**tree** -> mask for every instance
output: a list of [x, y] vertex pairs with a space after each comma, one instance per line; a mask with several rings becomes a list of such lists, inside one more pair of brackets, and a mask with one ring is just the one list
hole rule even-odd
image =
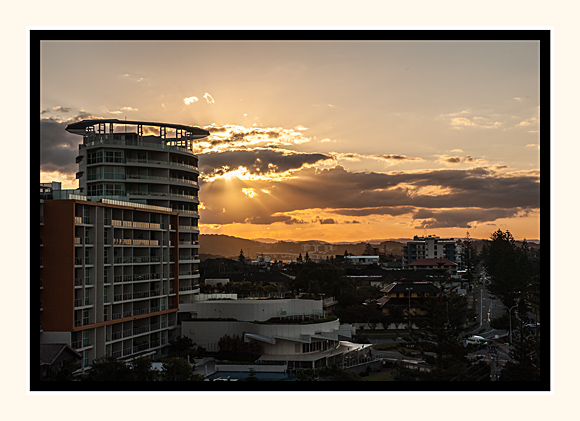
[[94, 361], [85, 379], [87, 381], [129, 381], [134, 380], [131, 368], [123, 361], [111, 356], [107, 356]]
[[507, 362], [500, 375], [499, 381], [540, 381], [540, 338], [536, 333], [536, 328], [531, 328], [534, 324], [528, 315], [530, 311], [530, 307], [525, 300], [519, 300], [517, 306], [517, 312], [519, 324], [518, 328], [514, 330], [513, 337], [514, 338], [510, 352], [511, 361]]
[[363, 255], [372, 256], [376, 255], [376, 251], [372, 246], [370, 243], [366, 243]]
[[176, 357], [183, 358], [187, 359], [187, 357], [194, 358], [196, 354], [193, 341], [191, 338], [184, 336], [178, 336], [171, 341], [169, 346], [168, 353], [170, 357]]
[[298, 262], [302, 263], [303, 262], [303, 258], [301, 253], [300, 253], [297, 259], [297, 263]]
[[163, 360], [163, 366], [162, 377], [164, 381], [203, 381], [203, 376], [194, 373], [194, 369], [186, 359], [177, 357], [171, 357]]
[[471, 368], [471, 363], [467, 358], [467, 349], [463, 344], [460, 338], [460, 334], [463, 330], [467, 309], [467, 301], [465, 297], [457, 295], [440, 295], [442, 296], [429, 298], [425, 300], [424, 308], [426, 313], [423, 317], [416, 316], [414, 321], [423, 332], [416, 335], [424, 341], [418, 341], [415, 345], [424, 352], [429, 351], [435, 352], [435, 357], [425, 356], [426, 361], [432, 365], [431, 373], [425, 375], [426, 380], [442, 381], [454, 379]]
[[157, 379], [158, 372], [152, 368], [152, 363], [149, 357], [144, 356], [135, 359], [131, 363], [132, 373], [134, 381], [153, 381]]
[[506, 306], [510, 307], [514, 305], [517, 297], [520, 295], [523, 286], [521, 276], [521, 260], [516, 247], [514, 238], [509, 231], [503, 232], [499, 229], [491, 235], [491, 241], [483, 247], [482, 254], [485, 268], [491, 279], [488, 288], [489, 292], [498, 297]]
[[243, 252], [243, 249], [241, 249], [240, 252], [238, 259], [239, 262], [243, 264], [244, 264], [246, 259]]

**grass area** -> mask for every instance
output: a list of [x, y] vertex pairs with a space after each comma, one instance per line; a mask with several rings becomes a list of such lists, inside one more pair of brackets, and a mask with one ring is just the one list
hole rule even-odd
[[388, 370], [372, 373], [367, 376], [363, 377], [361, 377], [361, 381], [395, 381], [396, 369], [386, 369]]

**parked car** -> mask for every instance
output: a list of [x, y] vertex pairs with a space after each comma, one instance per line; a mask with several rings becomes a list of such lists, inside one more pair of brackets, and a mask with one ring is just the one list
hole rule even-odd
[[467, 338], [466, 338], [464, 342], [465, 346], [472, 344], [479, 345], [487, 345], [487, 340], [480, 336], [474, 335]]

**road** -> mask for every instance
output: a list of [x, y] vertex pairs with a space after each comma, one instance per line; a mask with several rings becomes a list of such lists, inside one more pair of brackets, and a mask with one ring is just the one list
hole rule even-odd
[[499, 317], [506, 313], [507, 311], [500, 300], [491, 296], [485, 286], [484, 282], [477, 282], [475, 290], [475, 295], [478, 325], [474, 328], [464, 333], [470, 335], [480, 335], [488, 340], [495, 339], [503, 340], [502, 338], [506, 337], [509, 332], [502, 330], [496, 330], [491, 327], [490, 323], [493, 318]]

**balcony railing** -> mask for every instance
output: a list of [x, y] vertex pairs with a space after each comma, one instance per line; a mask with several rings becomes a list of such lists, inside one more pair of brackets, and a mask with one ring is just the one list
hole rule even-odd
[[197, 181], [184, 178], [176, 178], [170, 177], [169, 180], [175, 182], [184, 183], [198, 186], [198, 182]]
[[156, 280], [161, 279], [161, 274], [157, 273], [143, 273], [145, 274], [127, 275], [117, 275], [113, 278], [115, 283], [123, 283], [139, 281]]
[[116, 238], [114, 239], [113, 240], [113, 244], [116, 245], [124, 245], [145, 246], [156, 246], [160, 245], [158, 240], [154, 240], [132, 239], [122, 239]]

